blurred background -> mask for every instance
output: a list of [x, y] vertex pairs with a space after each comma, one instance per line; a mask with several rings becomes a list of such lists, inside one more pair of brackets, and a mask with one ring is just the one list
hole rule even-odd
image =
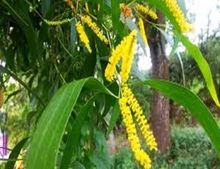
[[[7, 1], [2, 0], [0, 6], [0, 103], [2, 103], [0, 110], [0, 164], [0, 168], [4, 168], [4, 165], [13, 147], [23, 139], [32, 133], [36, 126], [36, 123], [43, 110], [55, 92], [60, 86], [73, 80], [95, 75], [99, 79], [103, 80], [100, 74], [106, 62], [107, 54], [109, 53], [110, 47], [106, 47], [98, 52], [99, 57], [95, 60], [79, 46], [75, 28], [75, 20], [61, 26], [51, 27], [43, 22], [41, 17], [51, 20], [59, 20], [72, 16], [71, 11], [63, 1], [43, 0], [33, 1], [21, 0], [16, 2], [11, 0]], [[204, 131], [198, 124], [196, 120], [189, 114], [187, 110], [170, 100], [167, 101], [168, 106], [156, 111], [155, 104], [154, 92], [145, 86], [139, 85], [135, 85], [133, 90], [151, 123], [155, 117], [150, 113], [155, 111], [169, 112], [169, 125], [170, 131], [161, 142], [165, 144], [163, 155], [159, 154], [153, 154], [153, 168], [157, 169], [220, 169], [220, 162], [209, 140]], [[190, 22], [193, 26], [193, 29], [188, 35], [193, 42], [198, 45], [202, 53], [210, 65], [218, 95], [220, 92], [220, 0], [205, 1], [193, 0], [178, 0], [179, 4]], [[170, 32], [169, 28], [162, 33], [165, 41], [166, 53], [165, 63], [168, 68], [168, 72], [162, 78], [169, 79], [185, 86], [198, 95], [211, 110], [216, 118], [220, 121], [220, 109], [216, 107], [205, 85], [204, 80], [196, 63], [185, 50], [176, 40]], [[108, 163], [110, 168], [121, 169], [138, 169], [139, 167], [135, 161], [130, 150], [124, 127], [119, 116], [116, 126], [109, 136], [105, 139], [106, 135], [98, 129], [94, 132], [96, 137], [95, 141], [103, 152], [97, 152], [95, 157], [90, 159], [98, 168], [103, 169], [103, 163]], [[146, 54], [142, 51], [137, 49], [138, 56], [133, 63], [132, 74], [132, 81], [139, 79], [144, 80], [150, 77], [154, 77], [158, 65], [155, 65], [150, 52], [150, 48], [148, 45]], [[88, 138], [89, 125], [84, 125], [82, 133], [83, 138]], [[108, 15], [105, 15], [103, 21], [107, 27], [113, 26]], [[87, 1], [91, 6], [96, 4], [91, 1]], [[103, 96], [106, 106], [109, 101]], [[17, 168], [23, 168], [17, 161]], [[23, 151], [20, 156], [22, 160], [25, 151]], [[104, 156], [105, 151], [109, 151], [109, 155]], [[105, 116], [105, 121], [108, 121], [109, 117]], [[102, 48], [100, 42], [98, 47]], [[17, 14], [23, 17], [18, 18]], [[169, 139], [169, 143], [165, 142]]]

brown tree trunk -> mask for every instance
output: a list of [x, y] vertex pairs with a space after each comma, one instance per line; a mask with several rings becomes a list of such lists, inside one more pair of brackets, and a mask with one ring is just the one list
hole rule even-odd
[[[151, 123], [154, 135], [158, 144], [158, 148], [161, 153], [163, 153], [169, 150], [170, 144], [170, 132], [169, 105], [169, 99], [165, 97], [159, 93], [155, 91], [154, 91], [151, 103]], [[152, 64], [153, 78], [164, 79], [168, 79], [169, 77], [168, 61], [166, 57], [165, 50], [165, 40], [161, 33], [157, 30], [154, 28], [152, 28], [149, 33], [149, 44], [151, 56]], [[165, 20], [161, 13], [158, 13], [158, 18], [157, 23], [160, 24], [165, 24]]]

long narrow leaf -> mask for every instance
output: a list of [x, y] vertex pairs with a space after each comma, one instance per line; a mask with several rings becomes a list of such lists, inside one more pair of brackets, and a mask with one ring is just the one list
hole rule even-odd
[[71, 113], [76, 102], [83, 87], [89, 87], [90, 89], [94, 89], [103, 93], [105, 93], [113, 96], [113, 94], [98, 81], [93, 78], [85, 78], [87, 79], [82, 79], [71, 83], [66, 85], [59, 89], [46, 108], [43, 113], [39, 120], [35, 133], [34, 133], [31, 141], [29, 150], [27, 154], [26, 165], [26, 169], [54, 169], [56, 165], [56, 161], [58, 153], [59, 146], [61, 142], [68, 120]]
[[28, 139], [29, 138], [25, 138], [19, 142], [13, 149], [9, 156], [8, 160], [5, 166], [5, 169], [14, 169], [14, 166], [16, 162], [16, 158], [17, 159], [19, 155], [21, 150]]
[[168, 81], [162, 80], [148, 80], [144, 82], [144, 83], [159, 91], [170, 98], [183, 106], [191, 112], [191, 113], [197, 120], [202, 126], [205, 130], [209, 137], [219, 156], [220, 158], [220, 129], [212, 114], [207, 107], [201, 100], [199, 97], [192, 92], [186, 88], [177, 84]]
[[178, 34], [178, 36], [180, 40], [183, 44], [194, 59], [199, 67], [200, 71], [201, 71], [204, 78], [206, 82], [207, 86], [208, 89], [213, 99], [218, 107], [220, 107], [220, 103], [218, 98], [217, 95], [217, 94], [213, 80], [210, 68], [207, 62], [200, 51], [198, 47], [189, 41], [189, 39], [185, 36], [181, 34]]
[[34, 62], [34, 58], [36, 58], [36, 56], [39, 56], [42, 49], [42, 45], [39, 41], [37, 33], [34, 28], [32, 24], [32, 21], [29, 15], [29, 9], [27, 6], [27, 4], [19, 3], [19, 1], [15, 1], [15, 2], [3, 0], [2, 3], [4, 3], [6, 5], [4, 6], [12, 16], [17, 24], [22, 30], [25, 36], [31, 52], [32, 58], [29, 60]]
[[180, 26], [182, 25], [178, 25], [175, 18], [168, 8], [167, 7], [164, 1], [158, 0], [148, 0], [147, 2], [151, 5], [156, 7], [158, 9], [168, 18], [175, 28], [176, 29], [176, 33], [175, 34], [180, 40], [187, 49], [194, 59], [198, 65], [201, 72], [206, 82], [207, 86], [208, 89], [213, 99], [218, 107], [220, 107], [220, 104], [213, 81], [211, 73], [210, 68], [207, 62], [202, 55], [198, 47], [190, 42], [188, 38], [180, 33]]
[[113, 108], [113, 109], [110, 121], [107, 132], [107, 135], [111, 134], [110, 133], [113, 129], [119, 117], [120, 113], [120, 109], [118, 103], [119, 102], [116, 102]]
[[92, 104], [96, 97], [94, 97], [88, 101], [82, 108], [74, 121], [72, 125], [72, 129], [69, 134], [67, 140], [63, 154], [62, 161], [61, 159], [61, 164], [60, 168], [63, 169], [65, 169], [69, 167], [72, 157], [75, 157], [75, 155], [77, 151], [80, 139], [81, 129], [84, 123], [84, 121], [87, 115], [91, 110], [92, 108], [91, 104]]
[[114, 31], [118, 31], [119, 24], [120, 22], [119, 17], [120, 19], [120, 12], [119, 1], [115, 0], [111, 0], [111, 7], [112, 19]]

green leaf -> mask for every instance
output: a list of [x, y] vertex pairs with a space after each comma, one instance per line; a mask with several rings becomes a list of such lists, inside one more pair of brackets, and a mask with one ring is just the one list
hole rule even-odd
[[51, 100], [46, 108], [42, 114], [37, 125], [36, 131], [34, 133], [30, 143], [30, 147], [27, 154], [26, 163], [26, 169], [54, 169], [56, 165], [56, 161], [59, 150], [59, 146], [61, 142], [68, 120], [83, 87], [86, 87], [91, 89], [95, 89], [96, 91], [108, 94], [114, 96], [108, 89], [103, 86], [100, 82], [93, 78], [87, 78], [78, 80], [64, 86], [59, 89]]
[[107, 132], [107, 135], [109, 135], [114, 127], [119, 117], [120, 113], [120, 109], [118, 103], [119, 102], [116, 102], [113, 109], [110, 121]]
[[120, 17], [120, 9], [118, 0], [111, 0], [111, 7], [112, 19], [114, 31], [115, 29], [116, 31], [119, 24], [120, 20], [119, 21]]
[[119, 39], [124, 36], [121, 34], [123, 33], [122, 28], [123, 30], [123, 25], [120, 21], [120, 1], [116, 0], [111, 0], [111, 12], [112, 18], [113, 32], [118, 36], [116, 37], [120, 37]]
[[28, 139], [29, 138], [25, 138], [19, 142], [13, 149], [9, 156], [8, 160], [5, 166], [5, 169], [14, 169], [14, 166], [19, 155], [21, 150]]
[[98, 16], [99, 20], [101, 20], [102, 22], [104, 11], [104, 1], [102, 0], [97, 0], [98, 5], [100, 5], [100, 10], [99, 8]]
[[41, 3], [41, 10], [44, 17], [45, 17], [49, 10], [51, 6], [51, 0], [42, 0]]
[[181, 34], [177, 34], [178, 37], [183, 44], [194, 59], [199, 67], [200, 71], [201, 71], [204, 78], [206, 82], [207, 86], [208, 89], [213, 99], [218, 107], [220, 107], [220, 104], [215, 87], [213, 80], [211, 71], [209, 66], [207, 62], [200, 51], [198, 47], [189, 41], [189, 39], [185, 36]]
[[42, 45], [39, 41], [37, 33], [34, 28], [32, 24], [32, 21], [29, 15], [29, 5], [26, 3], [22, 3], [22, 1], [15, 1], [15, 2], [3, 0], [2, 3], [6, 4], [3, 6], [7, 9], [14, 19], [13, 23], [14, 22], [16, 22], [22, 30], [26, 38], [28, 45], [29, 46], [32, 58], [31, 57], [30, 61], [35, 62], [35, 60], [40, 54], [42, 50]]
[[80, 162], [76, 161], [75, 161], [72, 166], [72, 169], [86, 169]]
[[76, 152], [77, 154], [78, 147], [80, 140], [81, 129], [84, 123], [85, 118], [86, 118], [88, 113], [90, 112], [92, 108], [91, 104], [93, 103], [96, 98], [97, 94], [96, 96], [92, 97], [81, 109], [79, 113], [74, 121], [72, 125], [72, 129], [68, 136], [67, 140], [63, 154], [63, 155], [60, 168], [63, 169], [64, 169], [68, 168], [72, 158], [73, 156], [75, 159]]
[[163, 12], [163, 13], [170, 21], [174, 26], [176, 29], [176, 35], [187, 49], [197, 63], [204, 77], [209, 91], [212, 97], [216, 104], [216, 105], [220, 107], [220, 103], [218, 99], [215, 87], [213, 81], [211, 73], [210, 68], [206, 60], [205, 60], [197, 46], [191, 43], [187, 37], [179, 33], [180, 31], [180, 26], [182, 25], [178, 25], [175, 18], [171, 12], [167, 7], [165, 3], [165, 2], [158, 0], [148, 0], [147, 2], [151, 5], [155, 6], [157, 8], [161, 11]]
[[168, 81], [162, 80], [148, 80], [144, 82], [144, 83], [159, 91], [170, 98], [183, 106], [191, 112], [191, 113], [197, 120], [202, 126], [208, 135], [220, 158], [220, 129], [212, 114], [207, 107], [201, 100], [199, 97], [192, 92], [186, 88], [177, 84]]

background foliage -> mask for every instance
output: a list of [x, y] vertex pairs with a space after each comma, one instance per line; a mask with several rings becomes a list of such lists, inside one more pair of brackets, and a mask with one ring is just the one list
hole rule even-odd
[[[1, 62], [0, 69], [0, 83], [7, 89], [5, 93], [7, 99], [4, 108], [9, 114], [8, 129], [12, 145], [27, 136], [32, 136], [23, 148], [27, 151], [27, 168], [52, 168], [56, 165], [62, 168], [124, 168], [138, 167], [133, 161], [133, 157], [124, 149], [112, 159], [107, 152], [106, 138], [114, 127], [119, 116], [119, 110], [116, 99], [120, 89], [116, 83], [107, 83], [103, 77], [103, 73], [106, 66], [111, 47], [116, 46], [129, 31], [127, 27], [120, 20], [120, 11], [119, 2], [114, 0], [108, 1], [77, 1], [75, 14], [63, 1], [45, 0], [38, 1], [18, 0], [1, 0], [0, 7], [0, 58]], [[149, 0], [149, 4], [159, 9], [164, 13], [174, 26], [174, 33], [178, 37], [178, 41], [182, 41], [190, 53], [181, 53], [184, 67], [185, 81], [185, 86], [198, 93], [207, 105], [211, 99], [211, 110], [216, 111], [212, 97], [218, 105], [216, 93], [220, 92], [218, 86], [216, 91], [214, 85], [219, 86], [219, 64], [218, 53], [219, 48], [218, 43], [219, 38], [213, 35], [200, 44], [201, 51], [206, 57], [214, 77], [212, 82], [211, 73], [207, 64], [197, 47], [192, 44], [186, 37], [179, 33], [179, 28], [172, 15], [165, 5], [158, 0], [154, 1]], [[172, 148], [167, 155], [155, 157], [155, 167], [172, 167], [176, 168], [193, 167], [209, 168], [218, 166], [219, 162], [209, 141], [200, 128], [184, 129], [174, 128], [172, 135]], [[90, 55], [81, 43], [75, 29], [75, 24], [80, 14], [88, 13], [95, 18], [96, 23], [103, 28], [103, 32], [110, 38], [110, 45], [103, 44], [87, 26], [86, 28], [93, 51]], [[171, 80], [183, 84], [182, 73], [177, 60], [173, 58], [170, 63]], [[150, 94], [148, 89], [133, 85], [134, 91], [138, 91], [137, 96], [145, 106], [144, 109], [147, 113], [150, 103], [145, 101]], [[212, 116], [210, 116], [210, 123], [203, 124], [210, 135], [211, 126], [214, 126], [215, 132], [219, 130]], [[65, 24], [52, 26], [44, 20], [59, 21], [65, 19], [70, 19]], [[209, 112], [202, 102], [195, 107], [194, 112], [198, 111], [201, 105]], [[219, 140], [217, 136], [211, 136], [216, 146]], [[10, 77], [14, 78], [19, 84], [10, 83]], [[21, 147], [12, 152], [17, 152], [13, 159], [17, 157]], [[185, 96], [188, 90], [185, 89], [181, 96]], [[201, 154], [199, 150], [202, 146], [205, 151]], [[202, 115], [195, 115], [195, 118], [201, 119]], [[85, 10], [88, 3], [89, 11]], [[73, 145], [79, 145], [75, 150]], [[90, 76], [96, 78], [86, 79]], [[88, 88], [83, 88], [84, 83]], [[135, 80], [130, 84], [136, 84]], [[119, 119], [117, 126], [121, 123]], [[218, 146], [216, 151], [220, 151]], [[210, 46], [213, 50], [209, 51]], [[211, 95], [207, 94], [209, 90]], [[57, 92], [62, 85], [63, 87]]]

